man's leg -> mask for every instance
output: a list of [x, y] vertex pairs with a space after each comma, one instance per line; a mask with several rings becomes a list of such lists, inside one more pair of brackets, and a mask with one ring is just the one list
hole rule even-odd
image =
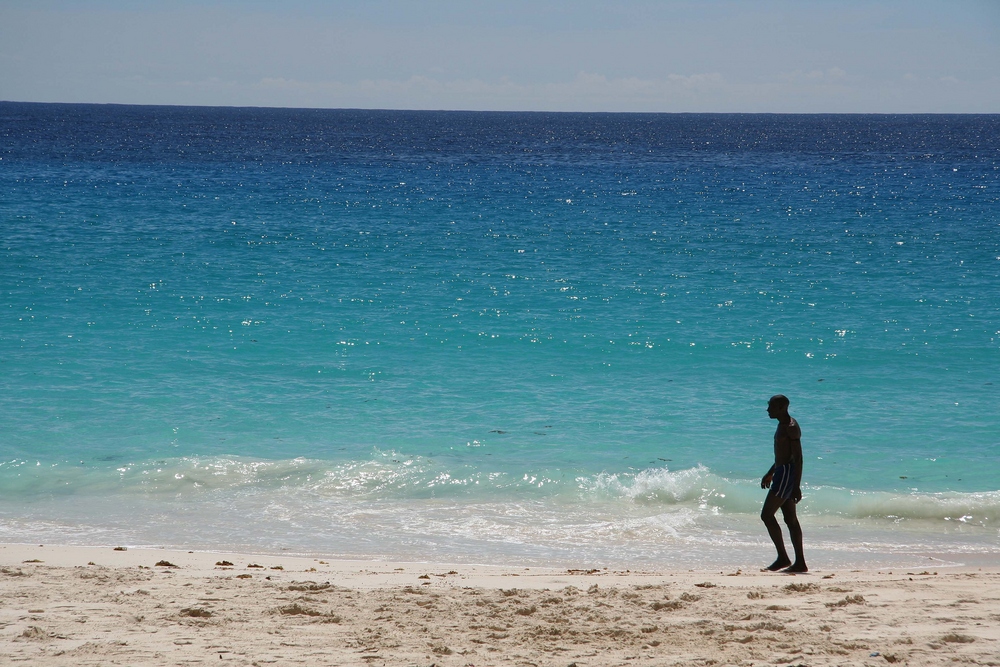
[[791, 562], [786, 552], [780, 527], [775, 516], [777, 511], [786, 501], [772, 493], [768, 493], [760, 516], [765, 525], [777, 551], [777, 560], [765, 569], [772, 571], [776, 571], [789, 566]]
[[795, 555], [795, 562], [785, 571], [792, 572], [807, 572], [808, 570], [804, 557], [802, 531], [797, 518], [796, 509], [796, 503], [790, 500], [784, 503], [781, 507], [784, 520], [788, 528]]

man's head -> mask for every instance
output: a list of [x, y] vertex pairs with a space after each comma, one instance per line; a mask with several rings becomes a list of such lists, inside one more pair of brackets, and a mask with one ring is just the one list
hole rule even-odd
[[779, 394], [771, 397], [768, 403], [767, 412], [770, 418], [775, 419], [779, 419], [783, 416], [788, 414], [789, 400], [786, 396]]

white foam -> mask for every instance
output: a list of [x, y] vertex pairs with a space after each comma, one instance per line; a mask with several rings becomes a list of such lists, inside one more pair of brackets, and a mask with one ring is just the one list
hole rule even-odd
[[[702, 564], [744, 558], [765, 561], [771, 548], [757, 516], [764, 493], [756, 480], [727, 479], [702, 466], [674, 471], [656, 467], [632, 473], [577, 475], [535, 471], [487, 471], [377, 451], [369, 459], [336, 463], [304, 459], [267, 461], [233, 457], [185, 458], [122, 465], [117, 468], [19, 466], [3, 470], [0, 481], [10, 492], [0, 504], [0, 537], [9, 541], [148, 544], [182, 547], [281, 550], [356, 557], [383, 556], [422, 560], [439, 558], [473, 562], [597, 563], [623, 565], [631, 563]], [[900, 494], [806, 487], [800, 514], [811, 550], [841, 563], [905, 558], [908, 554], [940, 551], [978, 553], [998, 551], [995, 527], [1000, 493]]]

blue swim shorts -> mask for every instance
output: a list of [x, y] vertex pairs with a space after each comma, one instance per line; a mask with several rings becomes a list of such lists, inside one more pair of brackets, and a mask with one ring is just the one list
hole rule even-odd
[[770, 492], [776, 496], [786, 500], [791, 498], [796, 488], [796, 483], [794, 467], [793, 463], [788, 463], [775, 467], [770, 488]]

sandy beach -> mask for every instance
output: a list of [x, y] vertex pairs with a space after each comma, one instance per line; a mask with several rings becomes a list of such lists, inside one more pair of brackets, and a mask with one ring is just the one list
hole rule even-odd
[[234, 663], [240, 665], [561, 665], [763, 665], [1000, 664], [1000, 567], [935, 568], [882, 571], [815, 571], [801, 576], [753, 572], [564, 570], [414, 563], [327, 561], [312, 558], [101, 547], [70, 547], [0, 545], [0, 663], [40, 665], [173, 665]]

